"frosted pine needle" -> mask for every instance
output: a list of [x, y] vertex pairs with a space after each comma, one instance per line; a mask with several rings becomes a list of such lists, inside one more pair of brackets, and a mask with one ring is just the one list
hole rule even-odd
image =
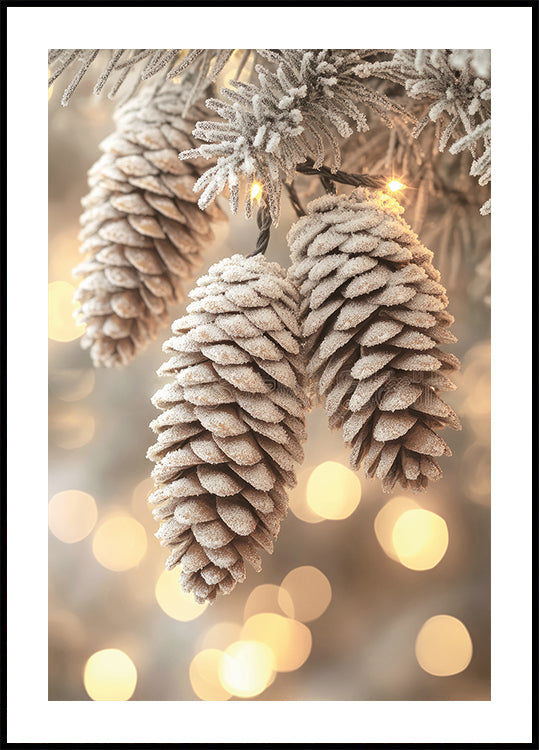
[[367, 120], [359, 105], [365, 104], [387, 120], [392, 112], [406, 113], [388, 98], [365, 87], [356, 74], [357, 66], [372, 54], [373, 50], [257, 50], [272, 66], [257, 66], [258, 84], [230, 81], [230, 87], [221, 89], [222, 100], [210, 99], [205, 104], [223, 118], [223, 122], [198, 122], [194, 132], [195, 137], [207, 142], [196, 149], [183, 152], [179, 158], [205, 157], [218, 159], [216, 166], [209, 168], [197, 182], [196, 190], [202, 192], [199, 201], [201, 209], [211, 203], [227, 184], [230, 190], [230, 204], [233, 211], [237, 211], [239, 183], [244, 181], [246, 189], [246, 216], [251, 214], [250, 188], [256, 180], [264, 186], [273, 222], [277, 223], [280, 210], [280, 196], [283, 180], [294, 178], [296, 165], [312, 156], [316, 166], [320, 167], [328, 156], [335, 169], [341, 165], [339, 137], [349, 137], [354, 129], [368, 130]]

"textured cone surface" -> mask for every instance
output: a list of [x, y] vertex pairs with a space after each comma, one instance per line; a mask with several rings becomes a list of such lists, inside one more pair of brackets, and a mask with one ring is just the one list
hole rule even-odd
[[182, 300], [181, 280], [188, 278], [201, 264], [201, 250], [212, 238], [211, 221], [225, 216], [216, 205], [203, 213], [198, 207], [192, 188], [205, 166], [178, 160], [179, 151], [192, 146], [194, 142], [190, 135], [195, 123], [204, 113], [195, 106], [188, 121], [179, 116], [183, 106], [180, 86], [169, 83], [157, 93], [151, 88], [115, 110], [116, 131], [100, 145], [104, 153], [89, 172], [90, 193], [83, 199], [82, 229], [79, 237], [85, 260], [74, 269], [74, 275], [82, 278], [74, 297], [81, 303], [79, 318], [88, 325], [80, 344], [89, 350], [95, 366], [125, 365], [155, 337], [160, 327], [169, 323], [169, 306]]
[[447, 425], [460, 430], [459, 418], [437, 394], [455, 387], [446, 374], [460, 367], [457, 358], [440, 350], [439, 345], [456, 341], [449, 328], [454, 318], [444, 310], [448, 301], [437, 270], [432, 266], [432, 252], [425, 248], [401, 216], [402, 209], [396, 200], [360, 187], [348, 196], [327, 195], [310, 202], [306, 214], [293, 226], [288, 235], [292, 260], [291, 278], [298, 284], [303, 297], [300, 314], [310, 386], [325, 405], [331, 428], [342, 428], [345, 441], [351, 445], [350, 465], [357, 470], [363, 461], [366, 476], [381, 478], [383, 490], [389, 493], [396, 482], [415, 491], [425, 490], [429, 482], [442, 476], [436, 458], [451, 451], [436, 431]]
[[152, 401], [163, 413], [150, 424], [158, 439], [148, 452], [148, 458], [156, 463], [152, 475], [156, 488], [149, 501], [155, 504], [154, 516], [162, 522], [157, 535], [163, 545], [173, 548], [166, 567], [181, 566], [180, 581], [184, 590], [192, 591], [197, 601], [213, 601], [218, 593], [227, 594], [246, 577], [245, 563], [260, 571], [262, 550], [270, 552], [289, 504], [285, 487], [295, 485], [294, 465], [304, 459], [301, 443], [305, 438], [304, 368], [299, 339], [299, 294], [281, 267], [259, 255], [252, 257], [237, 255], [214, 264], [189, 294], [193, 300], [187, 308], [187, 315], [171, 324], [173, 335], [162, 348], [170, 357], [157, 374], [172, 376], [173, 380], [156, 393]]

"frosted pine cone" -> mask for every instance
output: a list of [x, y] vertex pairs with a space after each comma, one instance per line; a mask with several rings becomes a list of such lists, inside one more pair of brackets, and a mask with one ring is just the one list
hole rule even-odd
[[155, 393], [153, 404], [164, 412], [150, 425], [159, 438], [147, 455], [156, 465], [152, 474], [157, 488], [149, 500], [158, 505], [153, 516], [163, 522], [157, 534], [162, 544], [173, 548], [166, 568], [181, 564], [181, 583], [184, 590], [193, 592], [197, 601], [213, 600], [218, 593], [227, 594], [246, 577], [245, 561], [258, 571], [261, 567], [260, 549], [271, 552], [288, 504], [285, 486], [295, 486], [294, 464], [303, 460], [301, 441], [305, 440], [304, 414], [307, 402], [304, 392], [304, 368], [300, 353], [298, 317], [299, 294], [278, 264], [267, 262], [262, 255], [251, 257], [236, 255], [214, 264], [191, 292], [187, 315], [172, 324], [173, 335], [162, 347], [172, 357], [158, 371], [160, 375], [174, 375], [174, 381]]
[[350, 464], [356, 470], [363, 460], [366, 475], [381, 478], [383, 490], [389, 492], [397, 482], [416, 491], [426, 489], [429, 480], [442, 476], [436, 457], [450, 454], [450, 449], [435, 431], [447, 425], [460, 430], [459, 418], [437, 393], [455, 388], [445, 373], [460, 368], [457, 357], [442, 352], [437, 345], [457, 341], [448, 329], [454, 318], [444, 310], [448, 302], [438, 271], [431, 266], [432, 252], [425, 248], [401, 216], [402, 209], [397, 201], [380, 193], [358, 188], [349, 196], [326, 195], [309, 203], [306, 216], [299, 219], [288, 235], [293, 263], [291, 273], [304, 297], [301, 312], [308, 375], [325, 405], [331, 428], [342, 428], [345, 441], [352, 446]]
[[151, 88], [115, 110], [116, 131], [100, 144], [104, 153], [89, 172], [90, 193], [83, 201], [81, 249], [87, 258], [74, 270], [74, 275], [83, 277], [74, 299], [81, 302], [80, 319], [88, 325], [81, 341], [83, 348], [89, 348], [95, 366], [125, 365], [156, 336], [160, 326], [169, 323], [169, 306], [183, 299], [180, 282], [201, 265], [201, 249], [212, 239], [211, 220], [225, 216], [216, 205], [204, 212], [199, 209], [192, 189], [203, 168], [178, 160], [178, 152], [194, 144], [190, 133], [196, 121], [205, 113], [194, 107], [188, 122], [180, 116], [184, 103], [180, 86], [170, 83], [154, 95]]

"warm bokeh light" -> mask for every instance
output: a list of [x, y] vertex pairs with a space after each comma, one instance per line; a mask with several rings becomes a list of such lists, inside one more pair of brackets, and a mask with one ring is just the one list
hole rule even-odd
[[[54, 87], [54, 83], [52, 83], [48, 88], [48, 99], [49, 101], [51, 97], [53, 92]], [[49, 80], [51, 76], [51, 72], [49, 68], [48, 70], [48, 78]]]
[[430, 511], [418, 508], [405, 511], [395, 523], [392, 534], [392, 543], [399, 561], [405, 566], [414, 570], [426, 570], [435, 567], [444, 556], [448, 546], [449, 538], [447, 524], [442, 517]]
[[84, 686], [89, 696], [95, 701], [126, 701], [130, 699], [135, 689], [137, 682], [137, 670], [129, 656], [119, 649], [105, 649], [95, 653], [88, 659], [84, 671]]
[[169, 617], [184, 622], [193, 620], [200, 616], [208, 606], [207, 602], [203, 604], [198, 604], [195, 600], [193, 595], [182, 590], [179, 581], [180, 569], [177, 565], [175, 569], [162, 571], [157, 581], [155, 588], [155, 595], [158, 603], [161, 608]]
[[261, 199], [262, 193], [262, 188], [263, 190], [261, 183], [256, 182], [252, 185], [250, 194], [251, 200], [259, 204]]
[[68, 450], [74, 450], [82, 447], [88, 444], [93, 438], [95, 434], [96, 425], [94, 416], [85, 408], [71, 407], [69, 411], [55, 412], [50, 415], [49, 424], [49, 431], [52, 442], [59, 447]]
[[[286, 614], [302, 622], [308, 622], [316, 619], [322, 615], [330, 604], [332, 594], [330, 582], [322, 572], [313, 566], [301, 566], [290, 571], [281, 583], [281, 590], [279, 594], [279, 604]], [[287, 609], [288, 601], [285, 592], [292, 600], [294, 607], [294, 613]]]
[[473, 650], [472, 642], [469, 632], [463, 623], [456, 618], [448, 615], [439, 615], [431, 618], [424, 623], [416, 639], [415, 652], [417, 660], [422, 669], [430, 674], [437, 676], [448, 676], [460, 673], [465, 670], [471, 661]]
[[240, 639], [241, 627], [238, 623], [223, 621], [215, 624], [206, 631], [198, 643], [198, 648], [202, 649], [212, 649], [223, 650], [231, 643]]
[[309, 507], [320, 516], [326, 519], [337, 520], [349, 517], [359, 504], [361, 497], [361, 484], [357, 475], [344, 465], [334, 461], [327, 461], [316, 467], [312, 472], [308, 480], [306, 494]]
[[50, 531], [61, 541], [69, 544], [78, 542], [88, 536], [94, 527], [98, 516], [98, 511], [94, 498], [88, 493], [76, 490], [66, 490], [57, 493], [50, 499], [48, 507], [48, 523]]
[[144, 556], [147, 548], [147, 538], [145, 529], [140, 523], [130, 516], [124, 515], [116, 515], [103, 521], [94, 533], [92, 548], [94, 556], [103, 567], [113, 571], [124, 571], [137, 566]]
[[312, 646], [312, 637], [309, 628], [300, 622], [274, 613], [260, 613], [249, 618], [244, 625], [241, 634], [241, 640], [254, 641], [266, 644], [274, 654], [274, 669], [279, 672], [286, 672], [295, 670], [302, 666], [309, 656]]
[[70, 283], [63, 281], [55, 281], [48, 284], [48, 337], [54, 341], [63, 342], [67, 342], [72, 341], [80, 337], [84, 332], [85, 328], [85, 324], [78, 324], [73, 317], [73, 312], [81, 305], [73, 303], [73, 296], [75, 289]]
[[284, 612], [290, 617], [294, 617], [294, 605], [291, 597], [289, 593], [278, 586], [271, 584], [263, 584], [254, 588], [251, 592], [245, 604], [244, 611], [244, 618], [245, 620], [254, 615], [263, 612], [281, 614]]
[[95, 384], [95, 371], [90, 368], [83, 369], [67, 368], [63, 368], [52, 372], [49, 377], [49, 386], [51, 390], [58, 399], [67, 402], [72, 402], [80, 400], [86, 397], [93, 391]]
[[396, 561], [400, 561], [393, 544], [393, 530], [397, 521], [403, 513], [410, 510], [419, 508], [419, 504], [407, 496], [396, 496], [384, 505], [375, 518], [374, 527], [376, 536], [380, 545], [387, 556]]
[[261, 694], [271, 682], [274, 675], [274, 659], [273, 652], [266, 644], [254, 641], [236, 641], [225, 650], [219, 666], [219, 675], [222, 686], [230, 693], [238, 697], [248, 698]]
[[395, 180], [391, 180], [388, 184], [387, 187], [390, 191], [395, 192], [405, 187], [404, 184], [399, 181], [394, 179]]
[[289, 507], [293, 514], [299, 519], [305, 522], [314, 524], [319, 523], [325, 520], [322, 516], [314, 512], [308, 503], [306, 490], [308, 479], [311, 473], [312, 469], [307, 467], [297, 472], [297, 485], [289, 491]]
[[217, 649], [209, 648], [197, 653], [191, 662], [189, 669], [189, 676], [192, 688], [196, 695], [203, 701], [226, 701], [232, 696], [221, 684], [219, 676], [219, 670], [223, 656], [223, 652]]

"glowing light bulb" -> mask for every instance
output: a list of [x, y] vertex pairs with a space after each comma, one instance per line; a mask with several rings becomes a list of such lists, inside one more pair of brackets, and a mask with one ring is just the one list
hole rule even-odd
[[94, 533], [92, 548], [94, 556], [103, 567], [116, 572], [124, 571], [137, 566], [146, 553], [147, 544], [146, 531], [140, 523], [128, 515], [122, 514], [105, 519]]
[[252, 201], [255, 201], [259, 205], [262, 194], [262, 185], [256, 182], [252, 184], [250, 196]]
[[397, 180], [393, 180], [389, 182], [387, 186], [390, 191], [394, 192], [399, 190], [405, 187], [404, 184]]

